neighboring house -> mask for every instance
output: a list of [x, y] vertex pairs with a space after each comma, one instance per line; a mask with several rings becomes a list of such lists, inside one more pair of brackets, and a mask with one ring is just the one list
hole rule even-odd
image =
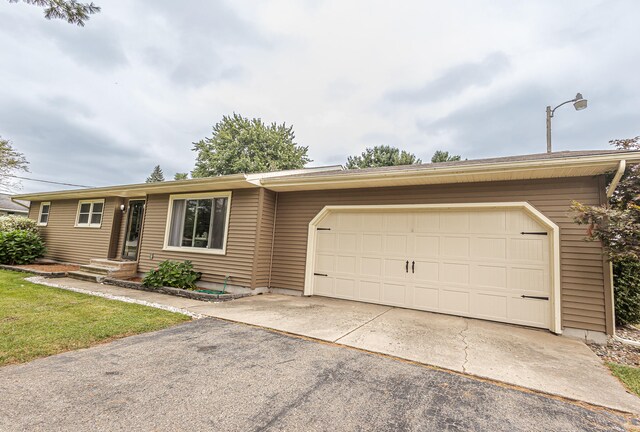
[[50, 258], [83, 264], [94, 258], [135, 260], [141, 273], [147, 272], [164, 260], [191, 260], [206, 284], [220, 284], [230, 276], [230, 289], [326, 296], [424, 310], [530, 326], [593, 339], [614, 331], [611, 271], [598, 242], [585, 242], [586, 227], [575, 224], [569, 208], [573, 199], [590, 205], [606, 203], [605, 175], [628, 163], [640, 163], [640, 152], [610, 151], [580, 151], [478, 160], [354, 170], [332, 167], [253, 175], [231, 175], [199, 179], [27, 194], [15, 198], [32, 200], [30, 217], [39, 220]]
[[28, 216], [29, 212], [29, 201], [12, 201], [11, 195], [5, 194], [0, 194], [0, 216], [13, 215]]

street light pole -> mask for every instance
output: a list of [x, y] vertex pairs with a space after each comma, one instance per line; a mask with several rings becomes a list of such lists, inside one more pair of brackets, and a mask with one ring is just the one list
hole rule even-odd
[[587, 108], [587, 100], [583, 98], [582, 93], [577, 93], [575, 98], [564, 102], [558, 105], [552, 109], [550, 105], [546, 107], [546, 120], [547, 142], [547, 153], [552, 153], [551, 134], [551, 120], [553, 117], [556, 109], [568, 103], [573, 102], [574, 108], [578, 111], [582, 110]]

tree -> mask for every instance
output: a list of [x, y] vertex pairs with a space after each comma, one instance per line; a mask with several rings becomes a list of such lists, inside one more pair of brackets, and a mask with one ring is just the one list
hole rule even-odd
[[14, 149], [10, 141], [0, 138], [0, 185], [5, 191], [9, 191], [19, 185], [18, 183], [9, 179], [15, 178], [17, 172], [28, 172], [28, 163], [23, 154]]
[[294, 142], [295, 138], [292, 126], [272, 124], [266, 126], [259, 117], [250, 120], [234, 112], [232, 116], [223, 116], [222, 120], [214, 126], [212, 136], [195, 143], [193, 150], [197, 152], [196, 166], [190, 175], [194, 178], [242, 173], [269, 172], [273, 171], [303, 168], [310, 160], [307, 155], [308, 147], [298, 145]]
[[[28, 4], [34, 5], [45, 8], [44, 15], [46, 19], [63, 19], [72, 24], [76, 24], [83, 27], [86, 21], [90, 19], [90, 15], [100, 12], [101, 8], [92, 3], [80, 3], [75, 0], [22, 0]], [[9, 0], [10, 3], [18, 3], [20, 0]]]
[[174, 178], [174, 180], [184, 180], [188, 179], [188, 173], [175, 173]]
[[453, 161], [460, 161], [462, 156], [458, 155], [450, 155], [448, 151], [445, 151], [437, 150], [432, 157], [431, 160], [432, 163], [446, 162]]
[[164, 175], [160, 165], [156, 165], [153, 170], [149, 177], [148, 176], [145, 182], [147, 183], [160, 182], [166, 181], [165, 180]]
[[[575, 220], [578, 224], [587, 225], [586, 239], [592, 241], [600, 241], [604, 249], [606, 258], [612, 262], [614, 279], [615, 311], [617, 323], [635, 323], [640, 321], [640, 164], [628, 167], [607, 204], [596, 206], [592, 206], [573, 201], [572, 208], [575, 212]], [[640, 150], [640, 135], [635, 138], [609, 141], [612, 145], [621, 150]], [[608, 185], [613, 178], [614, 173], [609, 173], [608, 178]]]
[[346, 165], [347, 169], [359, 169], [376, 167], [418, 164], [423, 163], [414, 154], [400, 150], [395, 147], [382, 145], [371, 148], [366, 148], [364, 152], [359, 156], [349, 156]]

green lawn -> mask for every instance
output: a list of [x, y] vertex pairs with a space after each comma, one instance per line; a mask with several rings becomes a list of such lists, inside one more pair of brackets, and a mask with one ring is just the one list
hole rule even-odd
[[10, 364], [26, 362], [36, 358], [90, 346], [117, 338], [160, 329], [192, 319], [184, 315], [135, 304], [121, 302], [30, 283], [24, 280], [26, 274], [0, 270], [0, 366]]
[[640, 368], [628, 366], [610, 362], [606, 364], [611, 370], [614, 375], [621, 380], [626, 387], [631, 391], [640, 397]]

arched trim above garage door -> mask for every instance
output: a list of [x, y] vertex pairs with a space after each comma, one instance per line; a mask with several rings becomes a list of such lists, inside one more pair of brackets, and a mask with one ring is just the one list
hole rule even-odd
[[475, 203], [453, 204], [420, 204], [398, 205], [344, 205], [326, 206], [309, 222], [306, 262], [304, 295], [313, 295], [313, 281], [318, 225], [332, 212], [348, 211], [352, 212], [385, 211], [446, 210], [463, 210], [518, 209], [523, 210], [534, 219], [549, 229], [550, 239], [549, 243], [551, 286], [551, 309], [552, 315], [549, 330], [557, 334], [562, 334], [561, 320], [560, 273], [559, 227], [552, 221], [530, 204], [526, 202], [507, 202], [505, 203]]

